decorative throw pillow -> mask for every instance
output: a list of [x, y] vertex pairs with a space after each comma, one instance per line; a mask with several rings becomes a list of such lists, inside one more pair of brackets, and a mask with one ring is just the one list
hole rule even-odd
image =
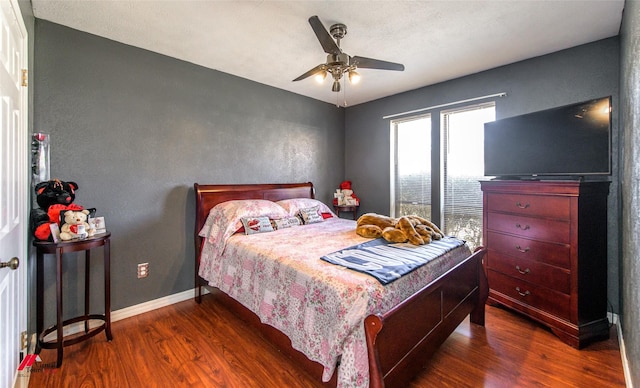
[[270, 232], [274, 231], [269, 218], [265, 216], [258, 217], [244, 217], [240, 219], [244, 227], [245, 234], [249, 235], [259, 233]]
[[282, 229], [291, 227], [301, 225], [301, 221], [300, 218], [296, 217], [284, 217], [286, 218], [271, 220], [272, 227], [275, 229]]
[[310, 224], [320, 222], [322, 222], [324, 219], [320, 213], [319, 206], [313, 206], [315, 207], [300, 209], [299, 213], [302, 220], [304, 224]]

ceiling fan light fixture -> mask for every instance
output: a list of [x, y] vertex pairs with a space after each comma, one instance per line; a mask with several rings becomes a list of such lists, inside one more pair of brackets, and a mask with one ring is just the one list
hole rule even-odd
[[341, 86], [339, 80], [334, 80], [332, 88], [332, 92], [340, 92], [341, 88]]
[[356, 85], [360, 80], [360, 74], [355, 70], [359, 68], [404, 71], [404, 65], [386, 61], [364, 57], [356, 56], [350, 56], [341, 49], [340, 44], [347, 32], [347, 26], [341, 23], [333, 24], [328, 31], [317, 16], [311, 16], [308, 20], [315, 35], [327, 55], [326, 62], [320, 64], [309, 70], [293, 80], [293, 82], [302, 80], [312, 76], [321, 84], [329, 72], [334, 80], [332, 87], [332, 92], [341, 92], [341, 87], [340, 80], [348, 73], [349, 82]]
[[350, 70], [348, 74], [349, 79], [350, 83], [354, 84], [358, 84], [360, 82], [361, 78], [360, 74], [354, 70]]
[[323, 70], [319, 72], [314, 77], [317, 83], [322, 84], [324, 81], [327, 75], [327, 71]]

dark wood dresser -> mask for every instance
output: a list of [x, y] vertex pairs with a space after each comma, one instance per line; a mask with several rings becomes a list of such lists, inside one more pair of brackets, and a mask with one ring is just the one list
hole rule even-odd
[[609, 323], [607, 317], [607, 199], [610, 182], [576, 181], [532, 181], [495, 180], [481, 182], [483, 194], [483, 218], [484, 244], [488, 250], [485, 260], [485, 265], [490, 289], [488, 303], [506, 306], [546, 325], [562, 340], [573, 347], [581, 348], [594, 340], [609, 338]]

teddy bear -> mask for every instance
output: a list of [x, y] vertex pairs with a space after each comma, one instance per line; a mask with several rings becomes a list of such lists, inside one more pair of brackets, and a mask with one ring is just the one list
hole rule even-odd
[[38, 183], [35, 187], [35, 191], [37, 195], [36, 200], [41, 209], [45, 209], [54, 204], [70, 205], [75, 199], [75, 192], [78, 188], [78, 184], [74, 182], [67, 182], [56, 179], [51, 180]]
[[63, 223], [60, 232], [60, 239], [65, 241], [77, 238], [85, 238], [93, 236], [95, 232], [95, 229], [91, 227], [87, 221], [90, 211], [85, 209], [77, 211], [71, 210], [67, 210], [60, 214], [63, 216]]
[[48, 241], [52, 241], [50, 226], [51, 223], [60, 223], [60, 212], [66, 210], [83, 210], [82, 206], [72, 203], [75, 199], [75, 190], [79, 189], [76, 182], [67, 182], [57, 179], [47, 181], [38, 183], [35, 187], [36, 201], [40, 207], [32, 209], [30, 218], [32, 233], [37, 240]]
[[409, 242], [414, 245], [422, 245], [430, 243], [433, 240], [440, 240], [444, 235], [440, 229], [432, 222], [422, 217], [415, 215], [402, 216], [398, 218], [395, 218], [374, 213], [366, 213], [357, 219], [356, 229], [356, 233], [362, 237], [371, 238], [377, 238], [381, 237], [390, 242], [399, 243]]
[[340, 189], [337, 189], [334, 195], [334, 206], [359, 206], [359, 199], [354, 193], [351, 187], [351, 181], [343, 181], [340, 185]]

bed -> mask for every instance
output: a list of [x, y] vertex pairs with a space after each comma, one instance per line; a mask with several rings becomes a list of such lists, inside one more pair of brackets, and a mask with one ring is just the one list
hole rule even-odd
[[[383, 287], [369, 276], [322, 262], [319, 257], [309, 261], [314, 268], [322, 267], [333, 287], [339, 277], [348, 283], [338, 296], [329, 298], [326, 306], [315, 304], [313, 314], [309, 319], [301, 306], [299, 323], [265, 319], [261, 300], [252, 305], [252, 295], [226, 287], [227, 281], [251, 284], [248, 289], [261, 282], [244, 273], [230, 280], [228, 274], [217, 276], [224, 263], [234, 254], [243, 260], [232, 268], [244, 266], [257, 242], [269, 248], [274, 257], [273, 261], [279, 268], [287, 263], [285, 256], [277, 254], [280, 244], [269, 245], [278, 238], [299, 243], [293, 236], [303, 230], [307, 233], [305, 240], [322, 240], [328, 253], [342, 243], [358, 237], [355, 233], [355, 222], [329, 216], [321, 223], [279, 230], [275, 233], [255, 234], [248, 236], [238, 232], [225, 240], [226, 247], [211, 243], [208, 231], [211, 210], [218, 205], [224, 206], [232, 201], [264, 200], [274, 202], [285, 200], [315, 199], [313, 183], [220, 185], [206, 185], [195, 183], [194, 188], [196, 200], [195, 243], [195, 270], [196, 302], [201, 303], [203, 286], [209, 286], [213, 297], [251, 325], [289, 357], [327, 386], [348, 386], [392, 387], [403, 386], [422, 369], [429, 358], [464, 319], [468, 316], [473, 324], [484, 325], [484, 308], [488, 293], [487, 280], [481, 263], [486, 250], [481, 248], [472, 253], [466, 248], [466, 254], [461, 255], [460, 250], [443, 255], [442, 262], [452, 262], [439, 270], [427, 284], [417, 283], [422, 267]], [[318, 323], [339, 321], [330, 317], [320, 317], [317, 311], [327, 314], [337, 308], [352, 322], [356, 322], [357, 327], [351, 331], [340, 320], [345, 335], [334, 340], [334, 329]], [[361, 303], [348, 307], [333, 306], [331, 300], [339, 299], [353, 289], [366, 289], [362, 293], [376, 294], [375, 302]], [[316, 344], [316, 352], [304, 349], [300, 341], [311, 342], [317, 335], [309, 334], [301, 339], [287, 330], [308, 330], [312, 328], [320, 339], [328, 337], [331, 341]], [[307, 275], [308, 282], [292, 282], [288, 292], [295, 297], [299, 284], [317, 284], [324, 275]], [[215, 265], [210, 265], [209, 258], [215, 250], [223, 258]], [[335, 229], [335, 242], [324, 235], [326, 229]], [[300, 300], [311, 299], [303, 287], [298, 296]], [[313, 255], [319, 250], [317, 246], [303, 250]], [[345, 351], [333, 358], [326, 355], [336, 351]], [[295, 260], [294, 268], [308, 260]], [[337, 350], [335, 344], [345, 347]], [[249, 268], [257, 268], [253, 262]], [[308, 236], [321, 236], [315, 239]]]

